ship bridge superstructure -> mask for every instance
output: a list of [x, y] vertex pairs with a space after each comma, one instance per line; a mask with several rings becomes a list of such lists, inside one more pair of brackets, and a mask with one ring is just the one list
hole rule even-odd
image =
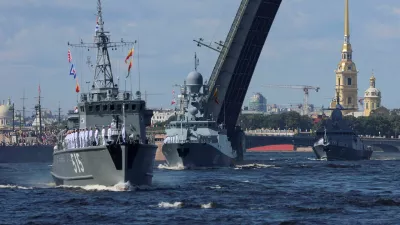
[[228, 132], [234, 130], [244, 100], [257, 63], [263, 47], [282, 0], [242, 0], [229, 32], [224, 43], [222, 45], [221, 51], [214, 68], [209, 81], [209, 93], [206, 100], [205, 111], [206, 115], [210, 116], [218, 120], [219, 123], [225, 123]]

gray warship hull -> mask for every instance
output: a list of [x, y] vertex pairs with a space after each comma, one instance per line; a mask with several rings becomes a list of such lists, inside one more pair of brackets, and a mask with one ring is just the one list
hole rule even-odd
[[53, 158], [53, 150], [54, 146], [46, 145], [39, 146], [0, 146], [0, 163], [51, 163]]
[[152, 180], [154, 163], [157, 146], [148, 144], [129, 144], [125, 145], [94, 146], [85, 148], [61, 150], [54, 153], [53, 160], [52, 175], [56, 185], [68, 185], [73, 186], [96, 185], [112, 186], [122, 182], [124, 183], [128, 182], [133, 185], [152, 185]]
[[162, 148], [163, 153], [169, 166], [183, 166], [186, 168], [213, 167], [223, 167], [234, 166], [235, 162], [235, 158], [227, 155], [222, 152], [218, 149], [213, 146], [208, 144], [198, 143], [165, 143]]
[[[324, 157], [329, 161], [353, 161], [364, 160], [368, 160], [371, 158], [373, 151], [368, 149], [364, 150], [360, 150], [342, 146], [330, 145], [328, 145], [324, 146], [320, 145], [313, 148], [314, 152], [317, 156]], [[324, 155], [325, 152], [325, 157]]]

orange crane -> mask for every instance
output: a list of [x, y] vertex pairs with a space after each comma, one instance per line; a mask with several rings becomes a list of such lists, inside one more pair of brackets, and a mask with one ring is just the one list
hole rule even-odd
[[311, 86], [307, 85], [263, 85], [261, 86], [268, 87], [286, 88], [295, 89], [300, 89], [304, 91], [304, 95], [303, 110], [303, 115], [308, 115], [308, 104], [309, 90], [314, 90], [317, 92], [319, 91], [320, 87]]

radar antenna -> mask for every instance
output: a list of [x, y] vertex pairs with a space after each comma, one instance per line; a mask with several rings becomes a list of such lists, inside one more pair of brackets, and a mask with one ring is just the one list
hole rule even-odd
[[68, 46], [74, 47], [87, 48], [89, 52], [90, 48], [97, 48], [97, 56], [95, 68], [94, 80], [94, 84], [95, 88], [112, 88], [116, 87], [114, 82], [110, 59], [109, 55], [108, 48], [111, 48], [111, 50], [117, 50], [118, 47], [130, 46], [135, 45], [136, 41], [132, 42], [128, 42], [123, 40], [122, 38], [120, 42], [111, 42], [109, 32], [104, 30], [104, 24], [103, 17], [102, 13], [101, 0], [98, 0], [97, 13], [97, 20], [96, 33], [94, 43], [84, 43], [82, 39], [79, 44], [72, 44], [68, 42]]

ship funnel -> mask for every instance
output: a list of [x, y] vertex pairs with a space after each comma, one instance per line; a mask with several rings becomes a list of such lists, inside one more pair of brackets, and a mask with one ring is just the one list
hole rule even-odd
[[189, 92], [192, 93], [199, 93], [201, 88], [203, 84], [203, 77], [200, 73], [196, 71], [193, 71], [189, 73], [186, 79], [186, 85], [189, 89]]

